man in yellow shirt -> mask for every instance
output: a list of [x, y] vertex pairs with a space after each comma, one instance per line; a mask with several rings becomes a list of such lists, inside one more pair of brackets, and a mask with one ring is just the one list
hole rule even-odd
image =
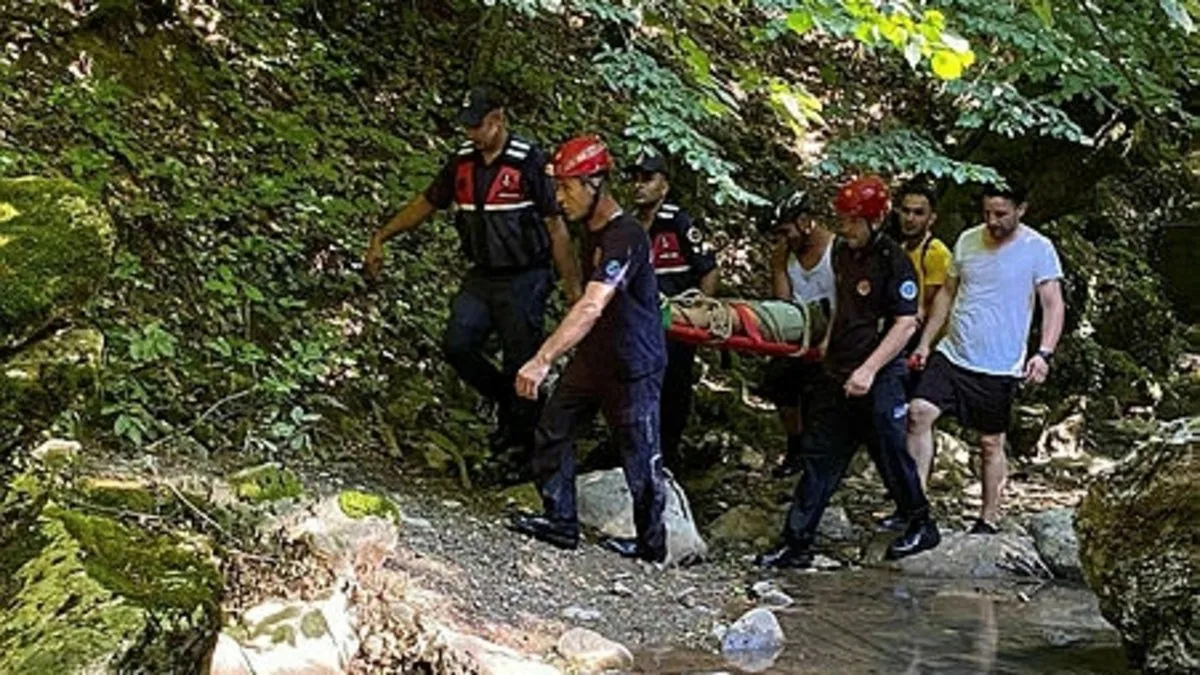
[[[918, 284], [918, 325], [922, 327], [930, 314], [933, 299], [946, 282], [952, 258], [949, 248], [938, 238], [933, 235], [931, 229], [937, 218], [936, 209], [936, 194], [930, 182], [916, 178], [906, 183], [898, 191], [895, 199], [897, 222], [895, 237], [909, 258], [916, 273]], [[896, 530], [904, 526], [903, 518], [896, 512], [880, 520], [879, 524], [883, 529]], [[906, 388], [910, 398], [915, 390], [921, 371], [910, 364], [906, 380]], [[919, 342], [920, 329], [905, 348], [905, 354], [912, 354]]]
[[910, 259], [916, 272], [919, 286], [919, 317], [922, 323], [929, 314], [932, 301], [940, 287], [945, 284], [952, 257], [949, 248], [939, 239], [933, 235], [931, 229], [937, 218], [936, 209], [936, 196], [932, 185], [915, 179], [903, 185], [897, 196], [899, 223], [899, 240]]

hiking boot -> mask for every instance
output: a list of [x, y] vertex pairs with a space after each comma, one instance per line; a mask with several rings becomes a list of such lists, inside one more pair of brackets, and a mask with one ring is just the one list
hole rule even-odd
[[810, 569], [813, 564], [814, 556], [809, 548], [784, 544], [771, 551], [759, 555], [756, 559], [756, 564], [762, 567], [778, 569]]
[[529, 514], [517, 514], [512, 516], [508, 525], [508, 529], [563, 549], [572, 550], [578, 548], [579, 538], [579, 532], [578, 527], [554, 521], [544, 516]]
[[941, 542], [940, 533], [935, 522], [928, 518], [921, 518], [911, 522], [904, 533], [890, 544], [885, 555], [886, 560], [896, 560], [935, 548]]
[[999, 533], [999, 529], [981, 518], [977, 518], [968, 532], [970, 535], [995, 535]]
[[602, 543], [603, 547], [626, 558], [641, 559], [651, 562], [660, 563], [664, 562], [666, 558], [666, 550], [656, 551], [650, 551], [641, 546], [636, 539], [612, 537], [605, 539]]
[[898, 510], [876, 522], [876, 527], [877, 531], [889, 531], [900, 532], [904, 530], [908, 523], [908, 519], [903, 516]]

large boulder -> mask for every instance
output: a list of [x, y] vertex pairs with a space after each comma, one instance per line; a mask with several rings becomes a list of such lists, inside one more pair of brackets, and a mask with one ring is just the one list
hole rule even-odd
[[1079, 559], [1079, 546], [1074, 523], [1076, 513], [1073, 509], [1059, 508], [1045, 511], [1035, 515], [1030, 520], [1030, 529], [1038, 552], [1051, 570], [1057, 577], [1075, 580], [1082, 580], [1082, 571]]
[[0, 180], [0, 289], [0, 346], [8, 346], [21, 341], [56, 317], [67, 313], [88, 298], [107, 273], [114, 244], [114, 231], [108, 214], [92, 200], [84, 189], [66, 180], [27, 177]]
[[217, 637], [222, 578], [205, 539], [131, 526], [108, 516], [82, 512], [58, 504], [31, 474], [23, 474], [6, 487], [0, 502], [0, 666], [0, 672], [14, 674], [127, 672], [194, 673]]
[[1108, 475], [1095, 482], [1080, 507], [1076, 524], [1080, 540], [1080, 554], [1086, 580], [1099, 597], [1102, 613], [1120, 631], [1133, 664], [1149, 672], [1200, 672], [1200, 447], [1200, 418], [1182, 419], [1165, 426], [1157, 439], [1141, 445]]
[[1007, 533], [992, 535], [974, 535], [958, 532], [943, 535], [942, 542], [937, 548], [902, 559], [892, 565], [910, 576], [953, 579], [1051, 578], [1052, 574], [1040, 557], [1031, 538]]
[[[596, 529], [608, 537], [635, 537], [632, 500], [622, 469], [613, 469], [581, 475], [576, 480], [578, 513], [581, 524]], [[685, 564], [703, 559], [707, 554], [707, 545], [697, 530], [686, 494], [673, 478], [667, 477], [667, 497], [664, 516], [667, 532], [668, 564]]]

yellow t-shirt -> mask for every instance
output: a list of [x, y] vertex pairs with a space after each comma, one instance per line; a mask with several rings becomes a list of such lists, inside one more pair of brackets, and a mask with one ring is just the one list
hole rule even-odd
[[926, 298], [926, 287], [931, 286], [940, 286], [945, 284], [952, 258], [949, 248], [939, 239], [929, 233], [925, 242], [914, 249], [905, 249], [916, 272], [919, 288], [918, 306], [924, 309]]

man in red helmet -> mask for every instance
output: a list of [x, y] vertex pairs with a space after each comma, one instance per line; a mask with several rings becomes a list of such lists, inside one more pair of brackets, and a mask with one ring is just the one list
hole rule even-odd
[[[444, 356], [460, 377], [486, 398], [498, 404], [498, 427], [490, 438], [492, 452], [499, 457], [516, 445], [527, 454], [532, 443], [531, 431], [537, 416], [536, 406], [513, 397], [511, 382], [518, 368], [534, 352], [543, 337], [546, 302], [553, 285], [552, 258], [563, 279], [568, 300], [573, 303], [580, 293], [580, 283], [566, 227], [559, 217], [550, 184], [544, 172], [545, 156], [535, 144], [508, 131], [505, 101], [500, 90], [483, 85], [469, 90], [456, 117], [468, 138], [444, 166], [432, 184], [372, 236], [364, 261], [364, 276], [376, 280], [382, 271], [384, 242], [427, 221], [436, 210], [452, 208], [464, 256], [471, 265], [454, 300], [443, 339]], [[498, 333], [502, 348], [502, 367], [498, 369], [489, 359], [485, 349], [490, 334]]]
[[662, 563], [666, 557], [666, 533], [662, 515], [665, 504], [665, 480], [659, 442], [659, 401], [666, 356], [649, 236], [637, 220], [624, 212], [609, 192], [608, 179], [613, 163], [606, 146], [595, 136], [570, 139], [556, 152], [551, 165], [557, 202], [568, 220], [584, 224], [584, 240], [581, 252], [586, 283], [583, 298], [573, 306], [561, 324], [518, 373], [515, 384], [518, 395], [533, 401], [554, 360], [575, 346], [579, 346], [544, 408], [536, 428], [533, 468], [544, 506], [544, 515], [517, 515], [510, 524], [514, 530], [563, 548], [576, 548], [579, 540], [575, 487], [574, 434], [601, 410], [622, 457], [623, 468], [633, 501], [636, 539], [610, 539], [605, 545], [623, 555]]
[[840, 236], [833, 253], [836, 303], [825, 360], [825, 378], [814, 387], [813, 403], [799, 442], [804, 466], [785, 525], [782, 546], [758, 558], [761, 565], [779, 568], [801, 568], [811, 566], [816, 529], [829, 500], [839, 484], [860, 442], [866, 443], [888, 489], [906, 523], [905, 532], [888, 546], [887, 557], [894, 560], [936, 546], [940, 539], [913, 460], [906, 450], [906, 366], [900, 354], [917, 328], [919, 290], [913, 266], [899, 245], [880, 231], [888, 210], [888, 190], [877, 176], [853, 180], [840, 190], [833, 204], [840, 218]]

